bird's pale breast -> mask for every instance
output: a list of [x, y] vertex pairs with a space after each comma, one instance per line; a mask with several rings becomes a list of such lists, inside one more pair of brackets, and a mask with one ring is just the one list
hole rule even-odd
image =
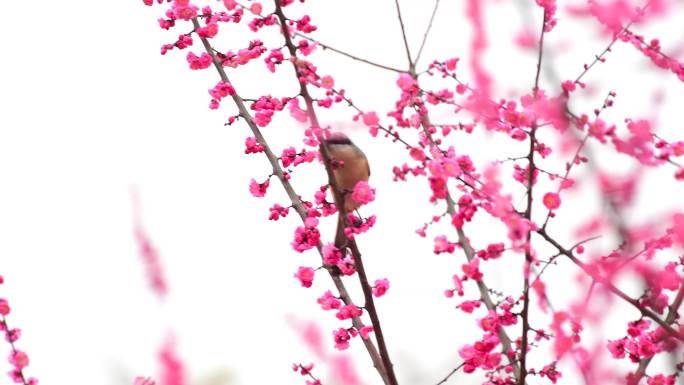
[[338, 186], [343, 192], [347, 191], [345, 198], [345, 208], [349, 211], [356, 209], [359, 206], [351, 198], [350, 192], [359, 181], [368, 181], [370, 173], [367, 160], [362, 151], [353, 145], [329, 145], [329, 150], [331, 158], [339, 162], [343, 162], [343, 166], [338, 168], [333, 171]]

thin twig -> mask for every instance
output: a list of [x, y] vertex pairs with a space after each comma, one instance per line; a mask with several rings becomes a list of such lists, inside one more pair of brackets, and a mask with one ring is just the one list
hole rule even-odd
[[459, 371], [464, 365], [466, 363], [462, 363], [456, 367], [439, 382], [435, 385], [441, 385], [447, 382], [449, 378]]
[[[561, 178], [564, 180], [568, 180], [571, 171], [579, 155], [587, 142], [589, 136], [588, 132], [583, 138], [580, 144], [574, 154], [566, 169], [566, 174]], [[542, 226], [542, 229], [546, 227], [550, 219], [552, 210], [548, 210], [544, 223]], [[562, 188], [562, 185], [557, 189], [556, 193], [559, 194]]]
[[[394, 132], [389, 129], [378, 123], [377, 125], [378, 129], [384, 132], [393, 138], [393, 141], [397, 141], [405, 145], [407, 149], [417, 147], [410, 144], [399, 136], [398, 132], [394, 131]], [[334, 89], [330, 90], [336, 95], [342, 98], [348, 105], [350, 107], [359, 113], [363, 114], [364, 112], [355, 104], [344, 94]], [[430, 157], [426, 155], [426, 159], [430, 160]]]
[[407, 72], [402, 70], [389, 66], [374, 62], [357, 56], [333, 47], [323, 43], [297, 31], [294, 35], [305, 39], [317, 44], [325, 50], [329, 50], [336, 53], [354, 60], [379, 68], [399, 73]]
[[[545, 28], [546, 24], [542, 21], [542, 29], [539, 40], [538, 45], [539, 46], [538, 53], [538, 58], [537, 60], [535, 80], [533, 89], [536, 97], [536, 94], [539, 89], [539, 82], [542, 64], [544, 44]], [[546, 9], [543, 14], [544, 19], [546, 16]]]
[[423, 39], [419, 50], [413, 62], [413, 66], [416, 66], [420, 58], [427, 40], [429, 34], [431, 30], [440, 1], [441, 0], [435, 0], [435, 4], [432, 12], [428, 26], [423, 37]]
[[408, 61], [411, 73], [415, 71], [414, 63], [410, 51], [409, 44], [408, 44], [406, 32], [402, 16], [398, 0], [395, 0], [396, 9], [401, 29], [403, 40]]
[[[602, 61], [604, 56], [611, 51], [612, 46], [616, 43], [620, 36], [626, 32], [638, 19], [634, 18], [615, 35], [609, 44], [599, 55], [595, 56], [595, 58], [589, 65], [584, 67], [584, 70], [580, 74], [575, 80], [574, 83], [578, 83], [582, 78], [597, 62]], [[650, 5], [650, 0], [649, 0], [642, 9], [643, 13]]]

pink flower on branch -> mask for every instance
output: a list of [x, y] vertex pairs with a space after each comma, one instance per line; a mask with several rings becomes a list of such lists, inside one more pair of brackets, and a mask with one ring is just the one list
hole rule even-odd
[[192, 52], [188, 52], [186, 59], [190, 66], [190, 69], [195, 70], [205, 69], [210, 67], [212, 63], [212, 57], [206, 53], [202, 53], [199, 57]]
[[364, 326], [359, 332], [359, 333], [363, 339], [368, 339], [371, 332], [373, 332], [373, 327], [371, 326]]
[[350, 346], [349, 341], [352, 337], [348, 329], [340, 328], [333, 332], [335, 344], [335, 348], [339, 350], [346, 350]]
[[221, 81], [216, 84], [216, 86], [208, 91], [212, 98], [212, 102], [215, 107], [211, 107], [211, 109], [216, 109], [223, 98], [234, 95], [235, 91], [233, 87], [228, 83]]
[[364, 233], [370, 229], [374, 225], [376, 221], [376, 216], [372, 215], [365, 219], [360, 218], [351, 213], [348, 214], [349, 227], [345, 227], [344, 231], [347, 238], [353, 240], [356, 235]]
[[458, 351], [459, 355], [464, 361], [464, 365], [463, 369], [465, 373], [471, 373], [480, 368], [484, 370], [491, 370], [497, 367], [501, 360], [501, 353], [493, 351], [499, 344], [499, 338], [494, 334], [486, 334], [481, 341], [476, 342], [474, 345], [465, 345]]
[[184, 20], [189, 20], [197, 16], [197, 13], [199, 9], [196, 5], [191, 4], [189, 0], [173, 0], [172, 9], [173, 14], [174, 18]]
[[315, 273], [314, 269], [309, 267], [304, 267], [300, 266], [294, 276], [296, 278], [300, 281], [302, 287], [310, 288], [312, 285]]
[[340, 320], [345, 320], [359, 317], [363, 314], [363, 310], [355, 305], [349, 304], [350, 305], [345, 305], [339, 308], [336, 314], [336, 318]]
[[[29, 365], [30, 361], [28, 356], [24, 351], [20, 350], [16, 347], [16, 343], [21, 336], [21, 330], [17, 328], [9, 328], [7, 318], [11, 311], [8, 300], [0, 297], [0, 333], [4, 332], [5, 336], [5, 341], [9, 342], [10, 351], [8, 361], [13, 368], [8, 373], [9, 377], [16, 383], [26, 385], [38, 385], [38, 380], [33, 377], [26, 377], [23, 370]], [[0, 285], [4, 284], [4, 279], [0, 274]]]
[[0, 298], [0, 315], [5, 316], [9, 315], [10, 311], [10, 307], [8, 301], [4, 299]]
[[380, 297], [384, 295], [389, 289], [389, 280], [385, 278], [386, 279], [380, 279], [375, 281], [372, 292], [375, 297]]
[[557, 193], [549, 192], [550, 193], [546, 193], [543, 197], [543, 202], [545, 207], [550, 210], [555, 210], [559, 208], [561, 203], [560, 197]]
[[314, 248], [320, 244], [320, 233], [317, 228], [318, 220], [310, 217], [306, 221], [305, 226], [297, 228], [295, 232], [295, 238], [292, 244], [293, 248], [297, 251], [301, 253], [307, 250]]
[[317, 303], [321, 305], [322, 309], [325, 310], [339, 309], [342, 303], [340, 299], [336, 297], [328, 290], [323, 294], [324, 295], [317, 299]]
[[259, 183], [257, 182], [253, 179], [252, 178], [249, 186], [249, 190], [251, 194], [255, 197], [264, 197], [266, 194], [267, 190], [270, 185], [270, 179], [266, 179], [263, 183]]
[[371, 202], [375, 199], [375, 189], [371, 188], [369, 184], [365, 181], [359, 181], [355, 186], [352, 193], [352, 199], [361, 205], [364, 205]]
[[557, 21], [554, 17], [557, 9], [556, 0], [536, 0], [537, 5], [543, 8], [544, 12], [544, 32], [550, 32], [553, 28], [556, 25]]

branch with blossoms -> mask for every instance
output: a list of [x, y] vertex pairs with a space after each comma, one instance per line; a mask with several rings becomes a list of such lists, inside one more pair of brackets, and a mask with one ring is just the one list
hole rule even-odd
[[321, 380], [314, 376], [312, 372], [313, 368], [314, 368], [314, 364], [303, 365], [301, 364], [293, 364], [292, 368], [294, 372], [299, 372], [302, 376], [310, 378], [305, 381], [305, 385], [322, 385]]
[[[21, 329], [17, 328], [11, 328], [8, 323], [7, 318], [11, 311], [8, 301], [4, 298], [0, 297], [0, 330], [4, 335], [5, 341], [9, 344], [10, 350], [8, 361], [12, 366], [12, 370], [8, 372], [9, 377], [13, 380], [14, 383], [25, 385], [37, 385], [39, 381], [35, 378], [26, 376], [24, 372], [25, 368], [29, 365], [29, 356], [23, 351], [18, 349], [16, 345], [21, 336]], [[0, 274], [0, 285], [4, 285], [4, 278]]]
[[[350, 269], [349, 260], [341, 260], [339, 251], [333, 246], [323, 248], [319, 245], [316, 215], [321, 215], [315, 210], [307, 211], [289, 182], [289, 175], [285, 174], [278, 163], [278, 159], [270, 149], [253, 118], [247, 110], [242, 99], [232, 87], [223, 67], [226, 59], [234, 56], [218, 53], [208, 42], [209, 35], [202, 36], [202, 31], [210, 27], [201, 27], [196, 17], [191, 20], [206, 50], [202, 55], [211, 59], [220, 75], [222, 81], [214, 90], [212, 96], [224, 97], [230, 95], [240, 111], [239, 116], [246, 120], [257, 141], [246, 152], [264, 152], [273, 167], [273, 173], [282, 183], [295, 209], [305, 224], [305, 228], [299, 228], [295, 248], [300, 252], [313, 247], [317, 248], [346, 306], [338, 314], [338, 318], [343, 319], [351, 318], [355, 327], [351, 329], [339, 329], [334, 333], [339, 348], [346, 348], [349, 337], [361, 333], [367, 349], [380, 375], [387, 384], [396, 384], [396, 380], [383, 338], [381, 329], [373, 301], [373, 291], [368, 283], [358, 247], [353, 239], [349, 239], [347, 245], [352, 253], [351, 258], [353, 269]], [[309, 140], [309, 144], [318, 144], [328, 176], [334, 200], [346, 227], [351, 228], [348, 215], [341, 204], [341, 193], [332, 174], [332, 162], [325, 143], [322, 139], [326, 133], [320, 126], [313, 110], [313, 101], [306, 86], [302, 84], [300, 93], [307, 104], [308, 117], [312, 124]], [[358, 272], [366, 302], [365, 306], [371, 318], [372, 328], [364, 326], [360, 319], [361, 309], [354, 305], [335, 268], [350, 274]], [[310, 286], [314, 271], [309, 268], [300, 268], [296, 275], [302, 282], [304, 286]], [[188, 55], [191, 67], [207, 67], [208, 60], [200, 57]], [[370, 329], [376, 333], [380, 351], [379, 355], [367, 334]], [[295, 48], [289, 39], [289, 33], [284, 32], [288, 46], [294, 58]], [[280, 12], [280, 25], [287, 26], [284, 15]], [[297, 63], [293, 62], [298, 78], [302, 77]], [[287, 212], [281, 208], [277, 210], [280, 216]], [[331, 298], [323, 296], [324, 303], [329, 303]], [[259, 190], [267, 188], [268, 184], [262, 184]], [[281, 5], [276, 2], [277, 13]], [[218, 25], [209, 20], [208, 25]], [[267, 124], [264, 116], [260, 122]], [[328, 208], [328, 215], [335, 213]]]
[[[447, 160], [454, 157], [452, 147], [447, 152], [441, 149], [438, 142], [433, 138], [434, 126], [431, 122], [425, 99], [426, 93], [421, 90], [418, 83], [418, 74], [415, 69], [417, 60], [412, 59], [398, 1], [394, 1], [400, 24], [404, 46], [409, 63], [407, 74], [401, 74], [397, 83], [403, 92], [394, 115], [399, 126], [408, 126], [407, 122], [397, 118], [402, 116], [405, 108], [413, 108], [416, 112], [412, 117], [413, 125], [423, 129], [420, 143], [420, 147], [429, 147], [431, 153], [435, 156], [437, 160], [432, 160], [418, 147], [411, 148], [411, 158], [423, 162], [424, 167], [430, 159], [432, 170], [447, 167], [443, 162], [448, 162], [451, 170], [447, 175], [459, 176], [457, 170], [467, 166], [470, 161], [469, 157], [461, 157], [457, 159], [457, 163]], [[447, 213], [452, 219], [458, 238], [458, 243], [465, 253], [469, 264], [462, 266], [467, 278], [475, 279], [480, 295], [480, 299], [490, 312], [496, 312], [496, 307], [490, 296], [490, 290], [484, 281], [478, 269], [479, 262], [463, 228], [464, 221], [472, 218], [473, 212], [468, 207], [466, 196], [459, 200], [459, 205], [463, 202], [466, 209], [457, 211], [447, 183], [440, 183], [439, 177], [429, 181], [436, 197], [440, 197], [446, 201]], [[511, 339], [503, 328], [495, 328], [498, 339], [485, 337], [483, 341], [490, 341], [483, 346], [488, 346], [483, 355], [477, 354], [483, 361], [486, 367], [491, 367], [493, 362], [497, 362], [500, 356], [496, 354], [491, 354], [491, 348], [500, 342], [502, 346], [502, 351], [508, 358], [512, 369], [517, 377], [520, 370], [513, 352]], [[478, 366], [469, 354], [462, 354], [462, 358], [466, 359], [465, 368], [466, 372], [472, 372]], [[448, 70], [455, 71], [457, 59], [451, 59], [445, 65]], [[454, 279], [458, 289], [461, 284], [461, 279], [455, 274]], [[427, 36], [433, 20], [433, 15], [425, 35]], [[435, 245], [435, 253], [443, 251]], [[435, 100], [443, 101], [441, 96]], [[450, 131], [442, 130], [445, 135]], [[460, 294], [463, 290], [457, 289]]]
[[[667, 315], [665, 319], [665, 324], [672, 325], [677, 320], [678, 316], [678, 311], [681, 306], [684, 299], [684, 284], [679, 289], [675, 298], [675, 299], [669, 307]], [[629, 380], [634, 384], [638, 384], [645, 375], [648, 367], [652, 361], [653, 356], [649, 357], [644, 357], [639, 360], [639, 364], [637, 369], [633, 376]], [[667, 337], [661, 336], [657, 342], [661, 342]]]
[[[482, 57], [487, 48], [483, 1], [467, 0], [465, 13], [473, 28], [471, 64], [474, 83], [464, 82], [457, 74], [459, 59], [433, 60], [425, 72], [416, 69], [441, 2], [436, 0], [417, 55], [413, 56], [398, 0], [393, 1], [409, 68], [403, 70], [340, 50], [308, 36], [317, 29], [309, 15], [290, 20], [283, 9], [294, 4], [295, 0], [274, 0], [274, 10], [266, 14], [262, 3], [252, 2], [249, 7], [232, 0], [223, 0], [225, 10], [201, 9], [187, 0], [167, 0], [172, 4], [158, 24], [167, 30], [184, 20], [192, 23], [193, 31], [180, 35], [175, 43], [162, 46], [162, 54], [191, 47], [194, 35], [201, 41], [204, 52], [185, 56], [192, 71], [215, 67], [221, 80], [211, 91], [210, 109], [219, 109], [224, 98], [231, 97], [239, 113], [230, 116], [227, 123], [244, 122], [253, 136], [247, 138], [245, 154], [264, 153], [273, 171], [263, 183], [253, 179], [249, 189], [256, 198], [266, 196], [273, 176], [281, 183], [290, 201], [286, 207], [276, 203], [270, 210], [269, 220], [284, 218], [292, 207], [304, 224], [296, 229], [293, 248], [300, 253], [316, 248], [323, 262], [317, 269], [301, 266], [295, 275], [304, 287], [310, 287], [319, 268], [329, 272], [338, 294], [328, 291], [316, 301], [326, 310], [336, 310], [338, 320], [351, 320], [352, 327], [341, 327], [333, 332], [335, 347], [345, 350], [358, 334], [384, 384], [398, 384], [374, 300], [389, 288], [388, 280], [377, 280], [371, 286], [355, 237], [373, 227], [375, 216], [364, 219], [346, 211], [343, 202], [348, 191], [341, 191], [333, 173], [340, 164], [332, 157], [325, 140], [331, 131], [320, 123], [316, 110], [342, 103], [354, 109], [353, 121], [361, 120], [373, 137], [379, 134], [402, 147], [399, 156], [408, 155], [406, 163], [393, 169], [395, 181], [406, 182], [408, 177], [424, 178], [431, 192], [428, 202], [447, 206], [416, 232], [424, 237], [448, 217], [456, 241], [440, 233], [434, 239], [434, 254], [452, 254], [459, 247], [467, 258], [453, 278], [453, 287], [444, 291], [449, 298], [465, 296], [471, 281], [480, 298], [464, 299], [456, 308], [471, 315], [483, 304], [487, 313], [476, 321], [483, 335], [457, 349], [462, 361], [439, 384], [446, 383], [453, 374], [483, 372], [488, 384], [526, 384], [532, 375], [556, 383], [562, 374], [558, 365], [565, 357], [572, 357], [585, 379], [595, 376], [592, 361], [597, 350], [582, 344], [582, 334], [593, 295], [604, 290], [637, 310], [641, 318], [628, 322], [627, 336], [602, 346], [618, 360], [626, 356], [639, 365], [629, 378], [635, 385], [646, 376], [649, 385], [672, 381], [674, 374], [646, 375], [652, 357], [682, 344], [684, 336], [676, 324], [684, 291], [681, 281], [681, 259], [670, 260], [663, 268], [653, 261], [656, 254], [667, 260], [675, 247], [684, 246], [684, 216], [675, 215], [664, 234], [648, 233], [626, 220], [622, 212], [631, 202], [637, 175], [624, 182], [604, 175], [588, 152], [594, 144], [603, 150], [625, 155], [644, 166], [654, 168], [667, 165], [676, 167], [675, 180], [684, 179], [684, 172], [676, 158], [684, 155], [682, 142], [663, 140], [646, 119], [625, 119], [626, 135], [616, 125], [603, 122], [601, 113], [612, 105], [615, 93], [611, 91], [591, 119], [588, 114], [574, 115], [569, 102], [588, 85], [587, 74], [597, 68], [618, 41], [630, 42], [656, 65], [682, 78], [683, 65], [662, 52], [659, 40], [648, 42], [631, 31], [645, 19], [649, 5], [616, 15], [615, 10], [590, 0], [587, 11], [613, 34], [609, 45], [573, 79], [554, 85], [558, 92], [541, 88], [540, 77], [544, 63], [544, 38], [557, 24], [557, 6], [554, 0], [536, 0], [541, 12], [534, 86], [518, 100], [496, 99], [494, 79], [487, 71]], [[600, 226], [590, 226], [572, 247], [567, 247], [550, 230], [561, 207], [567, 206], [566, 193], [575, 187], [574, 169], [586, 163], [593, 167], [604, 198], [615, 214], [612, 221], [621, 238], [619, 246], [606, 252], [590, 243]], [[394, 123], [384, 124], [376, 112], [353, 103], [353, 98], [328, 75], [322, 76], [308, 57], [317, 47], [369, 66], [398, 73], [399, 95], [394, 108], [385, 115]], [[284, 62], [290, 61], [300, 88], [296, 96], [243, 98], [230, 81], [225, 69], [246, 66], [263, 57], [267, 69], [274, 74]], [[553, 306], [544, 279], [561, 256], [574, 263], [590, 286], [583, 300], [567, 309]], [[467, 153], [453, 146], [457, 135], [471, 135], [479, 131], [524, 145], [527, 154], [483, 165], [476, 164]], [[266, 28], [277, 28], [285, 43], [269, 49], [259, 38], [237, 52], [219, 50], [212, 44], [223, 24], [240, 24], [250, 13], [253, 18], [244, 24], [255, 34]], [[277, 156], [262, 133], [275, 114], [285, 110], [307, 128], [302, 151], [290, 146]], [[487, 285], [481, 266], [502, 258], [520, 268], [522, 291], [508, 294]], [[312, 203], [294, 191], [291, 180], [299, 166], [319, 158], [327, 176], [327, 183], [315, 191]], [[476, 217], [503, 225], [508, 239], [492, 239], [480, 247], [465, 232]], [[575, 139], [571, 156], [562, 172], [545, 166], [553, 150], [545, 138], [550, 134]], [[324, 218], [339, 214], [348, 240], [344, 247], [322, 243], [318, 225]], [[647, 286], [637, 298], [616, 285], [616, 278], [627, 271], [641, 275]], [[364, 307], [355, 305], [341, 277], [357, 274], [364, 298]], [[436, 124], [432, 118], [439, 107], [460, 118], [456, 124]], [[365, 183], [351, 193], [361, 204], [370, 202], [375, 192]], [[432, 90], [427, 84], [439, 76], [457, 83]], [[512, 187], [500, 178], [500, 169], [512, 163]], [[524, 208], [519, 209], [510, 190], [521, 189]], [[546, 191], [537, 183], [544, 176], [556, 187]], [[548, 331], [538, 325], [550, 310]], [[372, 325], [366, 327], [361, 320], [365, 309]], [[310, 376], [310, 370], [300, 364], [294, 369]], [[551, 247], [556, 253], [545, 259], [539, 257]], [[540, 354], [545, 345], [554, 355]], [[472, 122], [464, 123], [463, 114], [468, 114]], [[368, 337], [372, 330], [377, 345]], [[539, 298], [536, 309], [532, 296]], [[633, 253], [643, 243], [642, 252]]]
[[[368, 312], [375, 333], [384, 371], [387, 377], [386, 382], [391, 385], [396, 385], [397, 381], [384, 337], [377, 311], [375, 307], [371, 285], [369, 284], [363, 263], [361, 254], [354, 239], [347, 235], [347, 246], [351, 252], [359, 278], [365, 301], [365, 307]], [[307, 83], [316, 84], [318, 79], [303, 81], [307, 77], [316, 73], [309, 73], [312, 66], [297, 57], [297, 49], [292, 41], [287, 19], [283, 13], [281, 0], [274, 0], [275, 6], [275, 14], [278, 18], [282, 33], [294, 67], [295, 73], [300, 85], [300, 96], [305, 100], [307, 116], [313, 130], [320, 130], [321, 126], [314, 108], [314, 102], [308, 90]], [[335, 204], [345, 228], [350, 228], [349, 217], [344, 204], [343, 192], [339, 187], [333, 172], [333, 161], [326, 143], [322, 138], [323, 134], [316, 139], [320, 142], [319, 150], [321, 154], [328, 178]]]

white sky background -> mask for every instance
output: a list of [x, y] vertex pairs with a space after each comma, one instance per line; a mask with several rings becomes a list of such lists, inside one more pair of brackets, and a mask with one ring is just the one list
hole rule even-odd
[[[0, 76], [0, 273], [7, 279], [0, 291], [14, 309], [7, 321], [24, 330], [19, 345], [32, 359], [27, 372], [47, 384], [124, 384], [135, 374], [156, 375], [156, 351], [169, 330], [174, 330], [194, 384], [222, 369], [233, 373], [232, 384], [303, 383], [304, 379], [290, 372], [291, 362], [312, 362], [312, 356], [287, 324], [285, 315], [320, 320], [331, 350], [331, 330], [340, 326], [332, 313], [323, 313], [314, 300], [332, 285], [326, 276], [318, 274], [313, 289], [302, 289], [292, 275], [298, 266], [318, 264], [315, 253], [296, 254], [289, 245], [299, 220], [293, 215], [276, 223], [267, 221], [268, 206], [285, 201], [281, 186], [274, 182], [265, 199], [253, 199], [247, 190], [250, 177], [262, 181], [270, 171], [263, 155], [244, 156], [245, 125], [222, 126], [233, 109], [227, 99], [220, 111], [209, 111], [207, 90], [218, 82], [214, 69], [190, 72], [183, 52], [160, 56], [157, 49], [191, 27], [187, 24], [170, 33], [156, 27], [163, 7], [146, 8], [140, 0], [111, 2], [76, 0], [69, 2], [8, 2], [0, 15], [0, 33], [4, 37]], [[363, 212], [378, 215], [377, 227], [359, 239], [371, 279], [389, 277], [392, 289], [377, 304], [401, 384], [434, 384], [459, 362], [457, 348], [481, 335], [472, 318], [452, 308], [457, 303], [442, 296], [464, 259], [461, 254], [433, 256], [431, 239], [442, 231], [433, 231], [423, 240], [413, 232], [441, 208], [427, 204], [429, 190], [425, 182], [391, 183], [391, 166], [405, 162], [400, 146], [370, 135], [350, 119], [354, 112], [338, 105], [332, 112], [320, 111], [325, 122], [346, 130], [370, 158], [378, 199]], [[616, 106], [604, 116], [617, 124], [627, 117], [656, 118], [659, 133], [670, 139], [682, 139], [684, 85], [672, 74], [656, 69], [634, 48], [619, 43], [606, 63], [593, 68], [586, 79], [596, 90], [583, 92], [575, 110], [587, 112], [598, 106], [609, 89], [617, 92]], [[379, 62], [402, 68], [407, 64], [392, 0], [309, 1], [305, 4], [319, 30], [313, 35], [327, 44]], [[518, 3], [489, 0], [486, 11], [490, 43], [485, 65], [497, 76], [497, 95], [508, 98], [530, 89], [534, 79], [534, 52], [520, 51], [511, 41], [524, 23]], [[331, 74], [360, 108], [388, 112], [397, 98], [396, 74], [363, 65], [327, 51], [311, 57], [322, 74]], [[570, 22], [561, 8], [558, 27], [547, 36], [548, 48], [556, 53], [554, 63], [564, 79], [573, 78], [609, 41], [594, 23]], [[461, 78], [471, 79], [468, 64], [470, 30], [461, 1], [443, 0], [419, 70], [434, 58], [461, 57]], [[129, 186], [137, 185], [141, 194], [145, 226], [162, 255], [172, 293], [162, 304], [148, 289], [133, 236]], [[639, 192], [643, 198], [629, 216], [636, 220], [658, 220], [684, 193], [683, 184], [672, 182], [672, 167], [650, 174]], [[272, 77], [260, 60], [229, 76], [243, 97], [294, 95], [297, 86], [287, 65]], [[595, 190], [587, 186], [565, 200], [551, 231], [569, 244], [567, 224], [577, 224], [599, 206]], [[661, 39], [665, 52], [674, 52], [684, 44], [683, 1], [677, 0], [670, 14], [636, 30]], [[478, 162], [526, 153], [499, 139], [457, 134], [456, 151], [471, 154]], [[508, 254], [485, 272], [488, 284], [511, 293], [520, 287], [520, 255]], [[402, 6], [413, 52], [417, 50], [432, 9], [432, 0], [403, 0]], [[278, 154], [286, 144], [300, 147], [301, 128], [285, 112], [263, 131]], [[576, 268], [563, 262], [548, 275], [550, 295], [562, 301], [574, 295]], [[324, 181], [320, 166], [310, 164], [294, 174], [297, 191], [310, 196]], [[466, 229], [476, 245], [505, 239], [502, 227], [489, 228], [483, 220]], [[359, 340], [349, 350], [369, 385], [380, 383]], [[220, 34], [218, 48], [243, 47], [249, 38], [245, 28], [232, 26]], [[634, 166], [623, 156], [607, 156], [598, 162], [613, 171]], [[542, 12], [534, 4], [529, 10], [537, 32]], [[568, 364], [562, 383], [578, 384]], [[667, 103], [659, 107], [652, 99], [656, 92], [664, 93]], [[274, 29], [263, 37], [268, 44], [280, 41]], [[536, 354], [532, 364], [546, 364], [552, 359]], [[433, 119], [454, 122], [458, 117], [442, 114]], [[324, 224], [324, 237], [332, 238], [332, 223]], [[562, 172], [558, 158], [548, 166]], [[300, 15], [301, 4], [286, 10]], [[10, 369], [2, 359], [0, 373]], [[612, 336], [623, 333], [621, 322]], [[547, 327], [544, 316], [536, 324]], [[510, 163], [502, 175], [511, 175]], [[325, 369], [315, 371], [325, 379]]]

